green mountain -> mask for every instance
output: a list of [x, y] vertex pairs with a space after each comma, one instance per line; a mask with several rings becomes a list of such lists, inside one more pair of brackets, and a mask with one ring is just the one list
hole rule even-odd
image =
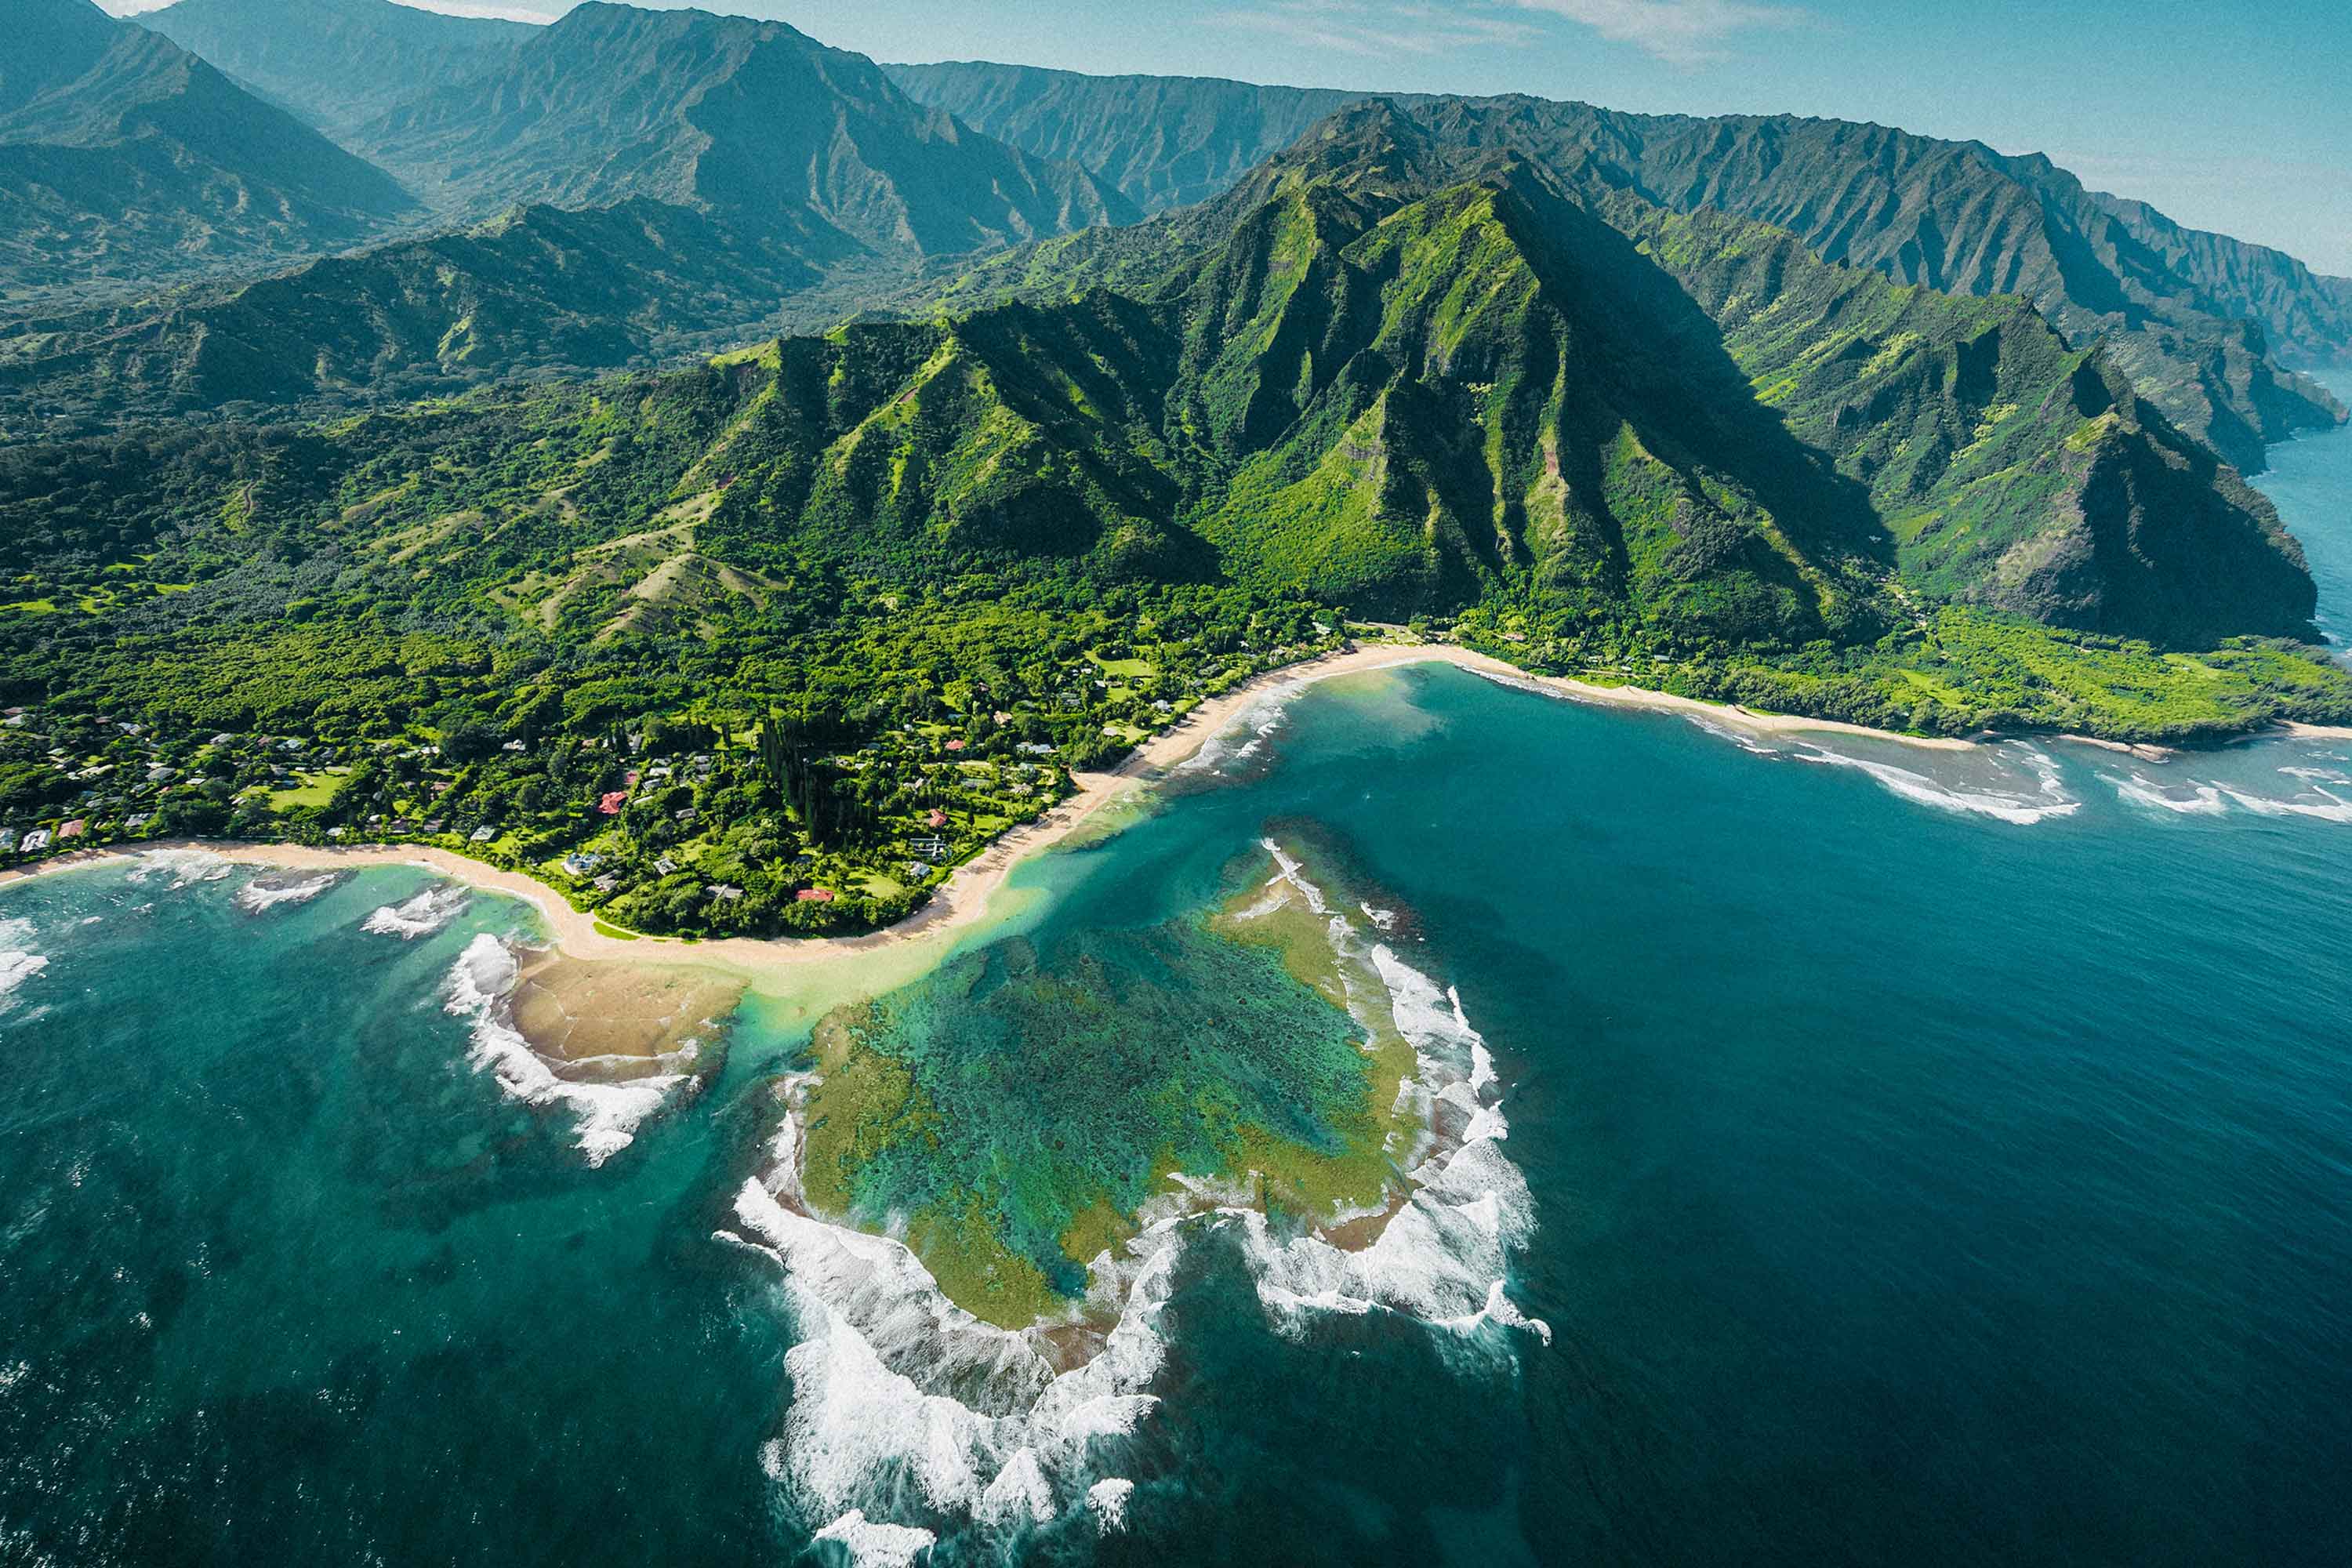
[[163, 9], [139, 15], [138, 23], [160, 33], [339, 140], [411, 99], [483, 73], [536, 33], [530, 24], [437, 14], [386, 0], [179, 0]]
[[802, 253], [768, 234], [742, 234], [696, 210], [645, 201], [576, 213], [536, 205], [456, 232], [320, 260], [257, 282], [192, 287], [169, 299], [21, 321], [0, 331], [0, 437], [94, 416], [227, 412], [317, 398], [405, 398], [450, 392], [490, 379], [522, 374], [611, 370], [712, 346], [713, 331], [733, 342], [746, 325], [772, 316], [821, 276]]
[[13, 0], [9, 59], [0, 69], [0, 297], [16, 297], [247, 265], [345, 245], [416, 211], [415, 203], [393, 178], [235, 84], [216, 69], [158, 34], [107, 16], [87, 0]]
[[830, 230], [844, 247], [893, 254], [948, 255], [1136, 217], [1118, 192], [1080, 169], [1015, 151], [908, 98], [866, 57], [827, 48], [782, 23], [590, 3], [533, 35], [495, 70], [429, 93], [357, 129], [352, 141], [445, 209], [488, 214], [524, 202], [584, 208], [641, 198], [698, 208], [751, 227], [777, 220]]
[[[1470, 162], [1499, 147], [1515, 149], [1593, 196], [1625, 189], [1673, 211], [1717, 210], [1783, 226], [1822, 255], [1949, 292], [2023, 294], [2077, 344], [2106, 337], [2145, 396], [2242, 468], [2259, 468], [2263, 444], [2341, 418], [2343, 412], [2317, 384], [2280, 368], [2272, 353], [2326, 362], [2352, 354], [2352, 283], [2318, 277], [2282, 252], [2178, 226], [2146, 206], [2092, 193], [2044, 157], [2006, 157], [1979, 143], [1943, 142], [1875, 125], [1796, 118], [1643, 116], [1523, 97], [1402, 100], [1454, 156]], [[1321, 106], [1326, 94], [1164, 79], [1055, 77], [1044, 96], [1024, 96], [1025, 68], [965, 65], [894, 68], [902, 87], [1020, 146], [1063, 149], [1133, 190], [1154, 190], [1172, 157], [1250, 144], [1258, 129]]]
[[1100, 77], [1040, 68], [977, 61], [928, 65], [886, 65], [882, 68], [916, 100], [947, 110], [963, 122], [1034, 154], [1070, 162], [1104, 176], [1144, 213], [1154, 214], [1205, 201], [1231, 188], [1252, 168], [1287, 147], [1321, 120], [1367, 95], [1338, 89], [1272, 89], [1222, 79], [1131, 76]]

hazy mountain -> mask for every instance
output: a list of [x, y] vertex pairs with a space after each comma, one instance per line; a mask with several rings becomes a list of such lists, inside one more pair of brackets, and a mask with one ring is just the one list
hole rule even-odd
[[843, 246], [894, 254], [961, 252], [1137, 216], [1131, 204], [1087, 171], [1015, 151], [908, 98], [866, 58], [826, 47], [782, 23], [588, 3], [526, 40], [499, 68], [428, 94], [358, 129], [353, 141], [438, 204], [459, 211], [491, 211], [520, 201], [587, 207], [642, 197], [699, 208], [745, 223], [807, 220], [838, 234]]
[[608, 370], [694, 349], [717, 328], [741, 333], [819, 277], [805, 260], [769, 235], [742, 235], [695, 209], [637, 201], [579, 213], [536, 205], [464, 230], [311, 262], [289, 273], [252, 282], [192, 287], [174, 299], [22, 321], [0, 336], [0, 433], [29, 434], [62, 415], [179, 413], [354, 395], [373, 398], [426, 395], [523, 372]]
[[[2093, 194], [2044, 157], [2007, 158], [1979, 143], [1942, 142], [1879, 126], [1790, 117], [1650, 117], [1522, 97], [1402, 100], [1457, 156], [1512, 147], [1592, 194], [1625, 188], [1673, 211], [1717, 210], [1784, 226], [1827, 258], [1868, 266], [1895, 279], [1967, 294], [2019, 293], [2032, 300], [2075, 342], [2111, 337], [2137, 386], [2175, 421], [2243, 467], [2260, 467], [2263, 443], [2336, 419], [2342, 412], [2317, 384], [2280, 370], [2270, 351], [2317, 362], [2352, 356], [2352, 284], [2316, 277], [2283, 252], [2179, 226], [2145, 205]], [[1091, 78], [977, 64], [893, 68], [908, 90], [1028, 150], [1061, 149], [1134, 191], [1165, 190], [1201, 163], [1200, 149], [1252, 146], [1265, 126], [1286, 123], [1328, 102], [1328, 93], [1171, 79]]]
[[527, 23], [446, 16], [384, 0], [178, 0], [164, 9], [141, 15], [137, 19], [339, 139], [401, 103], [481, 74], [538, 30]]
[[415, 209], [415, 203], [390, 176], [235, 84], [219, 71], [158, 34], [108, 17], [87, 0], [11, 0], [11, 46], [0, 68], [0, 290], [12, 295], [112, 279], [147, 279], [340, 246]]
[[964, 122], [1034, 154], [1069, 161], [1103, 175], [1147, 214], [1204, 201], [1228, 189], [1252, 167], [1290, 144], [1318, 121], [1366, 94], [1335, 89], [1268, 89], [1223, 79], [1138, 76], [1096, 77], [1067, 71], [983, 62], [955, 62], [929, 65], [886, 65], [883, 70], [919, 101], [948, 110]]

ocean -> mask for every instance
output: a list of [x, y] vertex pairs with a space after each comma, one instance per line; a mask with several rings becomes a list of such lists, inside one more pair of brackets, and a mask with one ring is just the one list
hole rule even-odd
[[[2352, 1559], [2352, 743], [2272, 739], [2160, 762], [2054, 739], [1947, 753], [1864, 737], [1759, 736], [1678, 716], [1586, 708], [1437, 666], [1280, 691], [1120, 826], [1022, 866], [999, 916], [887, 995], [821, 1097], [841, 977], [787, 978], [733, 1018], [715, 1072], [650, 1093], [555, 1093], [515, 1068], [482, 959], [536, 929], [529, 908], [396, 868], [295, 880], [184, 854], [0, 888], [0, 1563], [2338, 1563]], [[1212, 1159], [1218, 1128], [1273, 1138], [1311, 1185], [1347, 1174], [1350, 1021], [1369, 1007], [1412, 1047], [1428, 1186], [1366, 1246], [1333, 1247], [1296, 1214], [1251, 1218], [1213, 1181], [1134, 1237], [1114, 1290], [1054, 1251], [1080, 1193], [1122, 1203]], [[871, 1223], [937, 1259], [992, 1247], [957, 1300], [1071, 1301], [1060, 1361], [950, 1305], [903, 1247], [794, 1213], [790, 1152], [840, 1145], [853, 1109], [868, 1137], [837, 1170]], [[2263, 482], [2307, 545], [2334, 636], [2352, 628], [2352, 435], [2282, 446]], [[1212, 923], [1284, 902], [1346, 1007], [1301, 994], [1299, 948], [1233, 950]], [[955, 1245], [928, 1215], [981, 1215]]]

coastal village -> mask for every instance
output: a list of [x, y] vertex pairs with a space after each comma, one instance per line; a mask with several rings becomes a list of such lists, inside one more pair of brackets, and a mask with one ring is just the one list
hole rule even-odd
[[[331, 846], [428, 845], [536, 878], [615, 934], [721, 935], [856, 931], [891, 924], [922, 905], [953, 868], [1016, 825], [1038, 818], [1076, 790], [1074, 773], [1114, 766], [1139, 742], [1181, 722], [1200, 705], [1263, 672], [1344, 646], [1344, 630], [1318, 621], [1309, 638], [1213, 653], [1197, 642], [1090, 650], [1036, 691], [999, 678], [950, 681], [925, 719], [908, 719], [805, 758], [797, 782], [778, 768], [773, 719], [745, 704], [651, 715], [590, 732], [562, 726], [358, 735], [173, 730], [132, 713], [79, 714], [63, 707], [10, 706], [0, 716], [0, 867], [150, 841], [192, 837]], [[828, 793], [816, 809], [791, 799], [812, 774]]]

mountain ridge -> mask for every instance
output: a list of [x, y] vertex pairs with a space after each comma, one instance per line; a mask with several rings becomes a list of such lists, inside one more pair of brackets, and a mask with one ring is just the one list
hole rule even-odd
[[0, 73], [0, 276], [14, 291], [56, 289], [96, 279], [133, 281], [323, 249], [355, 241], [417, 211], [415, 200], [389, 174], [335, 145], [295, 117], [247, 92], [217, 69], [155, 32], [108, 17], [88, 0], [21, 0], [19, 68]]

